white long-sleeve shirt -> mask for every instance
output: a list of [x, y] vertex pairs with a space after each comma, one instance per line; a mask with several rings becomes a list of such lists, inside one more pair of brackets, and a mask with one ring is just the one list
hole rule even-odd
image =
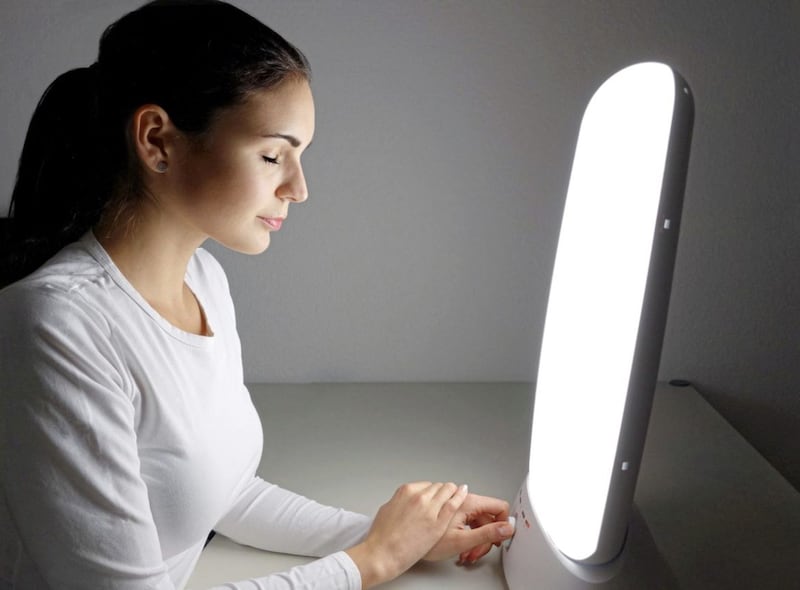
[[229, 584], [225, 588], [360, 590], [359, 570], [342, 550], [363, 540], [371, 521], [366, 516], [326, 507], [256, 478], [262, 447], [261, 424], [243, 382], [240, 347], [232, 304], [223, 270], [207, 251], [198, 250], [189, 264], [185, 280], [201, 304], [213, 337], [184, 332], [167, 322], [132, 287], [90, 232], [27, 278], [0, 292], [0, 589], [171, 589], [184, 587], [212, 529], [236, 541], [267, 550], [326, 557], [278, 575]]

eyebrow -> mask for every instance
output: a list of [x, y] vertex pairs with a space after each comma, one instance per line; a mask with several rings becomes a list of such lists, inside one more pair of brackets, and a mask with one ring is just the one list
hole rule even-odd
[[269, 138], [278, 138], [283, 139], [290, 143], [295, 148], [300, 146], [301, 142], [297, 137], [291, 135], [276, 133], [271, 134], [262, 134], [262, 137]]

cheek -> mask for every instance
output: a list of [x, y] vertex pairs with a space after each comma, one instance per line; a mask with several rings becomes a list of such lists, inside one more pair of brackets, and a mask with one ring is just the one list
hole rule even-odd
[[214, 209], [219, 213], [231, 213], [239, 206], [255, 201], [260, 187], [257, 176], [253, 170], [240, 164], [218, 160], [209, 159], [204, 162], [197, 162], [187, 170], [185, 181], [186, 192], [187, 198], [205, 209], [210, 208]]

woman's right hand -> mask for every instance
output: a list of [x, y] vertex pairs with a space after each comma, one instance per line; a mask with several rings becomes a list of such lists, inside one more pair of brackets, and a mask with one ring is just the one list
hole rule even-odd
[[415, 482], [402, 485], [389, 501], [380, 508], [365, 541], [346, 551], [361, 572], [363, 590], [399, 576], [425, 556], [446, 532], [452, 519], [467, 497], [467, 486], [457, 486], [452, 483]]

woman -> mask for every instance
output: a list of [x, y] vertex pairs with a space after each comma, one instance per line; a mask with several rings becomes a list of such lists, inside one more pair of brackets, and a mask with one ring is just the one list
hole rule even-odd
[[227, 588], [368, 588], [397, 576], [421, 559], [443, 559], [457, 554], [464, 562], [473, 562], [512, 534], [506, 502], [470, 494], [463, 485], [422, 482], [403, 485], [373, 518], [320, 505], [255, 477], [262, 446], [260, 423], [245, 389], [234, 312], [223, 270], [200, 245], [207, 237], [241, 253], [261, 253], [294, 204], [308, 196], [300, 158], [314, 134], [314, 110], [306, 58], [277, 34], [242, 11], [215, 0], [157, 0], [123, 17], [103, 33], [97, 63], [62, 75], [48, 88], [33, 116], [20, 161], [2, 264], [4, 284], [16, 281], [0, 292], [2, 500], [0, 507], [0, 588], [180, 588], [186, 583], [210, 529], [258, 548], [325, 557], [294, 570]]

